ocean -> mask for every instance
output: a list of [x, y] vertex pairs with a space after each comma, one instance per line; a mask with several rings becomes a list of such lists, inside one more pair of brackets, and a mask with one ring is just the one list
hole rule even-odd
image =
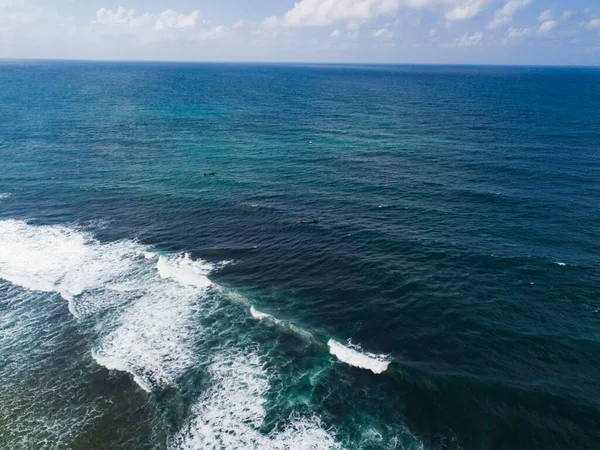
[[[598, 449], [600, 428], [600, 68], [572, 68], [444, 66], [275, 65], [6, 61], [0, 63], [0, 443], [2, 449], [466, 449]], [[318, 219], [319, 224], [300, 224], [301, 218]]]

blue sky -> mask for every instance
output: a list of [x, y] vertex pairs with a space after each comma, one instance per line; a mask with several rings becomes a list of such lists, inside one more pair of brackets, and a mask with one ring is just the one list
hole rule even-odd
[[422, 63], [600, 65], [600, 2], [595, 0], [382, 0], [102, 0], [0, 0], [0, 58], [40, 58], [138, 60], [308, 62]]

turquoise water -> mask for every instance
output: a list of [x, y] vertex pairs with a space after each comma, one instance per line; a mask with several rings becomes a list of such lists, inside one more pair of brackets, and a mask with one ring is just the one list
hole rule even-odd
[[[0, 314], [0, 448], [136, 448], [595, 449], [600, 435], [600, 273], [600, 146], [600, 73], [598, 69], [420, 66], [290, 66], [9, 62], [0, 64]], [[319, 225], [299, 225], [302, 217], [319, 218]]]

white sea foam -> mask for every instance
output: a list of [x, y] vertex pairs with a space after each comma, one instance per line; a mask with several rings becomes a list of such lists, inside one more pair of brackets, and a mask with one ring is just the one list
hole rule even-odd
[[167, 279], [171, 279], [183, 284], [193, 286], [204, 288], [210, 286], [211, 283], [207, 276], [214, 267], [212, 265], [202, 261], [193, 261], [188, 254], [181, 256], [160, 256], [156, 266], [161, 277]]
[[152, 260], [158, 257], [158, 254], [157, 254], [153, 252], [148, 251], [144, 251], [144, 255], [145, 259]]
[[364, 352], [357, 346], [353, 344], [343, 345], [331, 338], [328, 343], [331, 354], [336, 356], [339, 360], [355, 367], [370, 370], [376, 374], [380, 374], [386, 371], [389, 365], [389, 355], [378, 355]]
[[142, 388], [148, 390], [174, 385], [178, 377], [193, 364], [193, 359], [188, 341], [193, 333], [191, 329], [191, 315], [198, 297], [202, 295], [201, 290], [164, 282], [147, 280], [147, 292], [117, 318], [117, 327], [105, 337], [94, 351], [95, 360], [110, 369], [130, 372]]
[[288, 424], [268, 434], [261, 433], [260, 429], [266, 416], [264, 395], [269, 391], [269, 377], [261, 359], [256, 352], [236, 352], [230, 349], [228, 353], [225, 351], [215, 358], [209, 370], [214, 384], [201, 397], [194, 408], [192, 417], [188, 422], [169, 444], [170, 449], [279, 449], [329, 449], [340, 448], [329, 431], [323, 428], [317, 418], [291, 417]]
[[117, 320], [118, 327], [104, 338], [94, 355], [97, 361], [110, 369], [126, 371], [132, 374], [137, 383], [146, 390], [174, 385], [178, 377], [193, 364], [194, 359], [190, 349], [189, 339], [201, 331], [197, 324], [191, 321], [193, 314], [198, 308], [198, 303], [206, 295], [206, 288], [212, 284], [206, 276], [213, 266], [200, 261], [193, 261], [188, 255], [168, 256], [161, 255], [156, 264], [157, 270], [136, 278], [138, 298]]
[[210, 283], [206, 276], [212, 267], [201, 261], [193, 261], [188, 255], [153, 258], [148, 259], [148, 252], [134, 241], [123, 241], [102, 245], [89, 234], [75, 229], [61, 226], [34, 226], [21, 221], [0, 221], [0, 277], [30, 290], [58, 293], [69, 302], [69, 310], [77, 317], [90, 315], [109, 308], [122, 307], [123, 311], [109, 317], [99, 330], [106, 330], [93, 354], [96, 361], [110, 369], [129, 372], [140, 386], [147, 390], [173, 384], [179, 375], [193, 363], [188, 339], [198, 328], [191, 329], [191, 318]]
[[144, 378], [138, 376], [133, 368], [124, 362], [124, 360], [117, 358], [112, 358], [109, 356], [104, 356], [100, 354], [94, 350], [92, 350], [92, 355], [95, 361], [109, 370], [113, 370], [130, 373], [133, 377], [134, 381], [144, 390], [149, 393], [152, 391], [152, 386], [146, 382]]
[[556, 264], [563, 267], [567, 265], [566, 263], [560, 262], [556, 262]]
[[130, 270], [138, 252], [137, 245], [129, 241], [101, 245], [86, 233], [60, 226], [32, 226], [22, 221], [0, 221], [0, 277], [31, 290], [60, 293], [65, 299], [71, 301], [86, 290], [100, 288], [107, 283], [117, 281], [122, 274]]
[[255, 319], [261, 321], [267, 321], [279, 327], [281, 331], [291, 333], [307, 342], [315, 344], [320, 344], [311, 333], [289, 322], [281, 320], [272, 315], [258, 311], [251, 305], [250, 312], [251, 316]]
[[9, 193], [0, 193], [0, 199], [5, 199], [11, 196], [11, 194]]
[[254, 319], [261, 320], [271, 318], [272, 320], [273, 316], [270, 315], [259, 311], [254, 308], [254, 306], [251, 306], [250, 311], [251, 314]]

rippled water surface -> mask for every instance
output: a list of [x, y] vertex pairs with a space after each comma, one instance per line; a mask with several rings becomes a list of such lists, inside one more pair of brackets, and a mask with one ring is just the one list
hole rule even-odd
[[[507, 67], [285, 66], [8, 62], [0, 64], [0, 421], [0, 448], [262, 449], [597, 449], [600, 436], [600, 70]], [[319, 219], [316, 225], [300, 225], [300, 218]]]

